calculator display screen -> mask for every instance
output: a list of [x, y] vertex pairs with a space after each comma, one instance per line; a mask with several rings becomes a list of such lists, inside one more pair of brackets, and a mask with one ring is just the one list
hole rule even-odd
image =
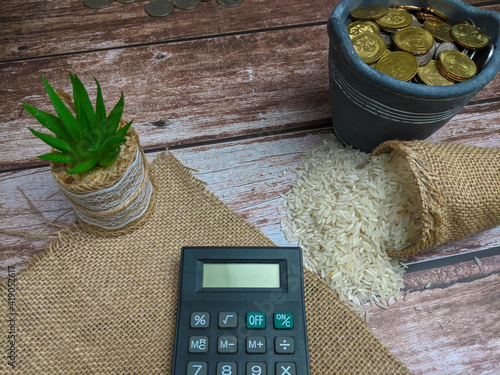
[[280, 263], [203, 263], [203, 277], [202, 286], [205, 288], [280, 288]]

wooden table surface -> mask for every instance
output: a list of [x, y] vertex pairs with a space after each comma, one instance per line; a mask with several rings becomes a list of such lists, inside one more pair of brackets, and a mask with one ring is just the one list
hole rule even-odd
[[[332, 132], [328, 88], [328, 49], [327, 20], [338, 1], [316, 0], [247, 0], [238, 8], [221, 7], [215, 0], [204, 2], [194, 10], [178, 10], [164, 18], [151, 18], [144, 12], [145, 0], [125, 4], [115, 3], [104, 9], [88, 9], [81, 0], [23, 1], [2, 1], [0, 47], [0, 229], [34, 234], [30, 237], [0, 233], [0, 276], [5, 279], [8, 265], [20, 269], [44, 249], [58, 228], [52, 227], [37, 235], [47, 224], [29, 204], [23, 192], [45, 218], [60, 225], [69, 225], [74, 219], [69, 202], [60, 194], [46, 163], [35, 157], [47, 151], [45, 145], [33, 137], [27, 126], [40, 128], [20, 104], [25, 101], [48, 112], [52, 110], [40, 78], [41, 73], [56, 87], [72, 92], [68, 71], [75, 73], [95, 91], [92, 76], [99, 78], [107, 103], [117, 102], [122, 89], [126, 98], [124, 116], [133, 120], [148, 158], [153, 159], [167, 147], [187, 166], [196, 170], [193, 175], [207, 183], [207, 187], [231, 208], [260, 229], [279, 245], [287, 245], [279, 227], [282, 214], [280, 193], [286, 193], [296, 177], [289, 170], [299, 166], [301, 157]], [[500, 374], [500, 227], [454, 243], [444, 245], [410, 259], [410, 272], [405, 275], [405, 288], [410, 298], [392, 305], [389, 310], [365, 306], [370, 315], [369, 327], [393, 354], [417, 374]], [[492, 147], [500, 146], [500, 78], [499, 74], [456, 117], [432, 136], [428, 140]], [[500, 11], [500, 1], [468, 1], [483, 9]], [[482, 267], [473, 260], [474, 256], [481, 259]], [[428, 281], [433, 283], [429, 289], [424, 288]]]

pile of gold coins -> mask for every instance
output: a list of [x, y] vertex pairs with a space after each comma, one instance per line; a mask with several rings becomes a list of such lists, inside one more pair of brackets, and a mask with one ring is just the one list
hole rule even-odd
[[353, 10], [350, 15], [352, 22], [347, 27], [354, 48], [362, 60], [377, 70], [400, 80], [436, 86], [443, 86], [465, 81], [473, 77], [486, 66], [493, 54], [494, 47], [485, 31], [475, 25], [471, 19], [463, 19], [455, 22], [445, 14], [428, 6], [393, 5], [389, 8], [382, 5], [368, 5]]

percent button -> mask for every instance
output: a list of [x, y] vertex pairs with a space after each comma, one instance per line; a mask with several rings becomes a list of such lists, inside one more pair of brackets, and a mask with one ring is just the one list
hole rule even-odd
[[208, 312], [194, 312], [191, 314], [190, 327], [193, 328], [207, 328], [209, 327], [209, 323], [210, 315]]
[[277, 329], [292, 329], [294, 325], [293, 318], [293, 314], [288, 312], [282, 312], [280, 313], [274, 313], [274, 328]]

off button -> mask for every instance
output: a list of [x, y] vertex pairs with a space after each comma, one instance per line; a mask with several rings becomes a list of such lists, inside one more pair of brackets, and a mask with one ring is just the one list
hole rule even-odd
[[265, 314], [260, 312], [250, 312], [246, 314], [246, 328], [249, 329], [263, 329], [266, 327], [266, 323]]

